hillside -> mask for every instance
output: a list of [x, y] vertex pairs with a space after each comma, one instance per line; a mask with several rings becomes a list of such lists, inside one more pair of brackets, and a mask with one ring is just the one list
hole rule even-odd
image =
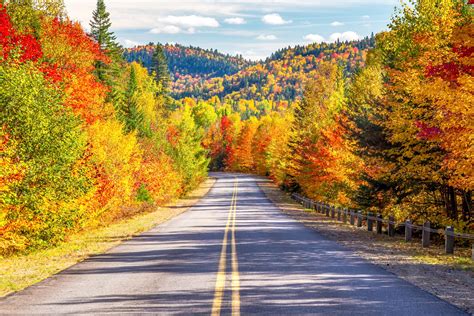
[[[358, 41], [339, 43], [315, 43], [307, 45], [287, 48], [277, 51], [264, 61], [257, 63], [253, 63], [238, 56], [231, 56], [222, 54], [216, 51], [178, 45], [164, 45], [172, 80], [172, 93], [175, 98], [191, 97], [199, 99], [208, 99], [214, 96], [221, 98], [229, 98], [236, 101], [241, 99], [268, 100], [286, 100], [291, 101], [300, 97], [305, 83], [309, 79], [315, 77], [318, 66], [321, 62], [330, 61], [341, 65], [346, 75], [365, 64], [366, 51], [374, 46], [375, 40], [373, 36]], [[128, 49], [125, 54], [128, 61], [141, 61], [145, 67], [150, 67], [153, 50], [153, 46], [149, 45]]]
[[[226, 75], [230, 75], [255, 64], [241, 56], [232, 56], [218, 52], [217, 50], [206, 49], [190, 46], [185, 46], [177, 44], [165, 44], [163, 47], [168, 62], [172, 83], [172, 88], [173, 96], [178, 99], [190, 95], [185, 91], [189, 91], [191, 87], [197, 84], [201, 84], [206, 80]], [[127, 61], [138, 61], [143, 64], [146, 68], [151, 69], [151, 61], [154, 50], [154, 43], [146, 45], [125, 49], [124, 56]]]

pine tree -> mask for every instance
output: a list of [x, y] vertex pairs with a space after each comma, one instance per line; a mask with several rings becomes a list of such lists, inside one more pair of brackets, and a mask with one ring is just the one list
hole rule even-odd
[[108, 78], [108, 73], [112, 72], [116, 72], [117, 68], [114, 62], [117, 62], [120, 58], [120, 47], [116, 41], [114, 33], [110, 31], [111, 23], [110, 18], [110, 14], [107, 12], [104, 0], [98, 0], [96, 9], [93, 13], [92, 19], [90, 23], [92, 37], [96, 40], [99, 45], [101, 50], [109, 57], [112, 59], [112, 63], [108, 65], [102, 61], [96, 61], [96, 73], [98, 78], [102, 81], [111, 84], [110, 80]]
[[157, 44], [152, 58], [152, 68], [155, 73], [155, 78], [156, 82], [160, 84], [164, 90], [168, 89], [170, 80], [170, 76], [168, 68], [167, 61], [163, 48], [161, 44]]
[[136, 74], [135, 67], [132, 66], [130, 72], [129, 83], [128, 81], [127, 89], [125, 92], [125, 103], [124, 108], [122, 112], [123, 120], [125, 124], [125, 128], [127, 132], [131, 132], [138, 129], [141, 125], [143, 121], [143, 115], [138, 107], [136, 99], [136, 95], [138, 88], [138, 83]]

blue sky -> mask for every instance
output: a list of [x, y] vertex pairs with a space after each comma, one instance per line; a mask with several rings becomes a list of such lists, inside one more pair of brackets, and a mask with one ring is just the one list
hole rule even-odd
[[[114, 31], [121, 44], [127, 47], [150, 42], [177, 43], [216, 49], [229, 54], [241, 54], [245, 57], [254, 60], [266, 57], [279, 48], [318, 41], [350, 40], [369, 35], [386, 29], [395, 6], [399, 5], [399, 1], [395, 0], [264, 0], [257, 1], [245, 0], [238, 1], [232, 0], [135, 0], [106, 0], [106, 4], [111, 16]], [[70, 17], [81, 22], [88, 30], [88, 23], [97, 0], [64, 0]]]

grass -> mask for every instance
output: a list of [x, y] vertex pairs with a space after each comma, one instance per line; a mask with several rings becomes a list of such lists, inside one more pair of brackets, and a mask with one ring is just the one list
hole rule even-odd
[[137, 215], [132, 218], [101, 228], [89, 231], [85, 231], [71, 236], [68, 241], [52, 248], [38, 251], [25, 255], [21, 255], [0, 259], [0, 297], [25, 288], [49, 277], [83, 260], [92, 255], [103, 253], [125, 240], [144, 232], [184, 212], [208, 192], [214, 183], [215, 179], [208, 179], [197, 189], [184, 198], [174, 202], [164, 207], [159, 207], [148, 213]]

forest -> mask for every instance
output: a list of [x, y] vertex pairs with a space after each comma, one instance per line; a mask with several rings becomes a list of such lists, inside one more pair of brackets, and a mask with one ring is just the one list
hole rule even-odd
[[474, 105], [474, 30], [471, 5], [455, 0], [424, 0], [404, 5], [394, 13], [387, 31], [354, 42], [317, 43], [280, 50], [264, 61], [253, 63], [239, 56], [229, 56], [216, 51], [178, 45], [151, 44], [124, 50], [116, 40], [104, 1], [99, 0], [91, 22], [91, 34], [66, 16], [62, 0], [1, 1], [0, 9], [0, 255], [4, 256], [49, 247], [65, 240], [72, 233], [112, 223], [144, 211], [146, 205], [159, 205], [188, 192], [205, 179], [209, 170], [255, 173], [269, 177], [283, 189], [336, 205], [395, 215], [398, 222], [409, 218], [415, 222], [431, 221], [433, 227], [454, 226], [457, 231], [474, 232], [474, 214], [472, 210], [472, 192], [474, 188], [473, 147]]

